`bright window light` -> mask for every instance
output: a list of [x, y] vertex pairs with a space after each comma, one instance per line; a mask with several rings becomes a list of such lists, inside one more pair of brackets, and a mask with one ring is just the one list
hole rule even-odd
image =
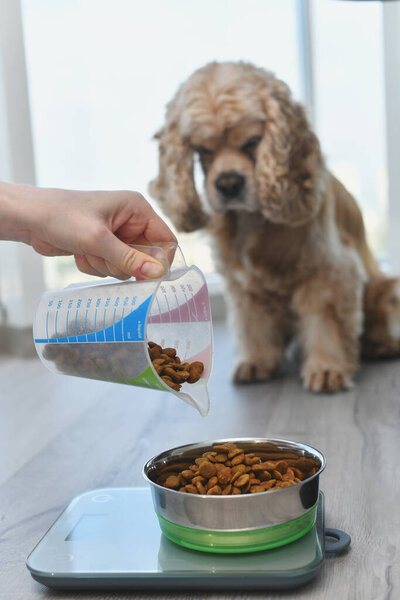
[[[301, 98], [302, 83], [300, 78], [296, 0], [158, 0], [56, 0], [24, 0], [22, 4], [38, 185], [79, 189], [135, 189], [147, 196], [147, 184], [157, 173], [157, 147], [151, 136], [162, 124], [166, 105], [180, 84], [197, 68], [213, 60], [248, 60], [273, 71], [290, 85], [296, 97]], [[197, 235], [178, 235], [188, 263], [197, 263], [207, 274], [215, 270], [208, 241]], [[78, 279], [71, 258], [45, 260], [46, 279], [48, 287], [59, 287]]]

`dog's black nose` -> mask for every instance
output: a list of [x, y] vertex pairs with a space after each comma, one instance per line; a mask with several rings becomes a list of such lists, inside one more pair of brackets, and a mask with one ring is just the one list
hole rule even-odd
[[245, 178], [240, 174], [234, 171], [223, 173], [216, 179], [215, 184], [216, 189], [227, 199], [231, 199], [235, 197], [239, 194], [243, 187], [245, 182]]

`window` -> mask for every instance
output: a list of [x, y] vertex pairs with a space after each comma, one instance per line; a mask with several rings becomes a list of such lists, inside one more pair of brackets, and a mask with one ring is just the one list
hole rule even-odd
[[[298, 0], [200, 0], [84, 0], [24, 0], [22, 5], [38, 185], [83, 189], [136, 189], [147, 195], [147, 184], [157, 173], [157, 147], [151, 136], [163, 122], [165, 107], [181, 82], [197, 68], [212, 60], [248, 60], [274, 71], [290, 85], [295, 96], [302, 99], [302, 89], [297, 19]], [[199, 236], [179, 234], [179, 238], [188, 263], [197, 263], [207, 274], [214, 270], [209, 244]], [[71, 258], [45, 259], [46, 281], [49, 288], [62, 287], [78, 278]]]
[[355, 196], [362, 210], [367, 229], [369, 241], [378, 259], [388, 259], [388, 238], [387, 174], [386, 155], [383, 41], [383, 7], [381, 3], [361, 3], [326, 0], [312, 0], [312, 15], [314, 78], [315, 124], [328, 165], [334, 173]]

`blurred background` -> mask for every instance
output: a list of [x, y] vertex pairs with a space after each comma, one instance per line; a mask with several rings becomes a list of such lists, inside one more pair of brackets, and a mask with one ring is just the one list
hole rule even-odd
[[[147, 196], [147, 184], [157, 173], [157, 147], [151, 136], [162, 125], [166, 105], [182, 81], [197, 68], [212, 60], [246, 60], [267, 68], [289, 84], [295, 97], [304, 103], [321, 142], [328, 166], [356, 197], [363, 211], [371, 247], [387, 269], [399, 270], [400, 220], [397, 198], [400, 188], [396, 159], [400, 154], [399, 116], [400, 11], [398, 2], [359, 2], [327, 0], [112, 0], [0, 0], [0, 179], [16, 182], [75, 189], [135, 189]], [[0, 320], [4, 337], [11, 326], [22, 334], [30, 328], [36, 300], [44, 288], [58, 288], [89, 277], [76, 271], [73, 258], [41, 258], [28, 247], [0, 241]], [[178, 236], [188, 263], [196, 263], [207, 274], [213, 296], [221, 295], [221, 284], [214, 271], [214, 265], [207, 239], [195, 234]]]

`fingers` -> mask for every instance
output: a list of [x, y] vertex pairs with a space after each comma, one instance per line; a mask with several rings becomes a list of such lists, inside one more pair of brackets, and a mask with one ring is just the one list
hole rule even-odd
[[151, 242], [157, 243], [158, 242], [177, 242], [176, 237], [168, 226], [158, 214], [153, 211], [153, 216], [149, 221], [145, 233], [147, 239]]
[[[133, 276], [137, 279], [156, 279], [163, 276], [166, 268], [159, 259], [130, 246], [129, 244], [159, 245], [158, 243], [172, 242], [176, 244], [176, 238], [168, 226], [154, 211], [148, 202], [139, 194], [132, 192], [108, 192], [94, 197], [85, 202], [84, 209], [79, 218], [72, 219], [74, 225], [72, 229], [74, 245], [66, 238], [65, 247], [73, 251], [78, 268], [86, 274], [101, 276], [112, 276], [122, 280], [127, 279]], [[65, 226], [62, 234], [70, 235], [69, 229], [65, 234]]]
[[133, 276], [139, 280], [149, 279], [161, 277], [165, 271], [163, 265], [155, 259], [120, 242], [122, 246], [128, 249], [126, 257], [122, 256], [119, 258], [121, 266], [125, 265], [126, 271], [124, 271], [110, 262], [98, 257], [90, 255], [75, 255], [75, 263], [80, 271], [90, 275], [102, 277], [111, 276], [121, 280], [126, 280]]
[[122, 280], [128, 280], [130, 277], [103, 259], [89, 255], [75, 255], [75, 263], [80, 271], [90, 275], [102, 277], [110, 276]]
[[152, 257], [127, 245], [114, 235], [109, 230], [103, 237], [101, 241], [101, 254], [107, 264], [111, 264], [113, 269], [129, 277], [133, 276], [139, 279], [151, 279], [161, 277], [165, 272], [165, 268], [159, 261]]
[[87, 255], [86, 257], [89, 264], [92, 268], [101, 273], [105, 276], [110, 276], [123, 280], [127, 280], [130, 276], [123, 272], [112, 264], [106, 261], [102, 258], [97, 256]]
[[89, 275], [91, 275], [101, 277], [105, 277], [105, 275], [101, 272], [92, 267], [88, 261], [86, 256], [82, 255], [74, 255], [75, 262], [77, 267], [80, 271]]

